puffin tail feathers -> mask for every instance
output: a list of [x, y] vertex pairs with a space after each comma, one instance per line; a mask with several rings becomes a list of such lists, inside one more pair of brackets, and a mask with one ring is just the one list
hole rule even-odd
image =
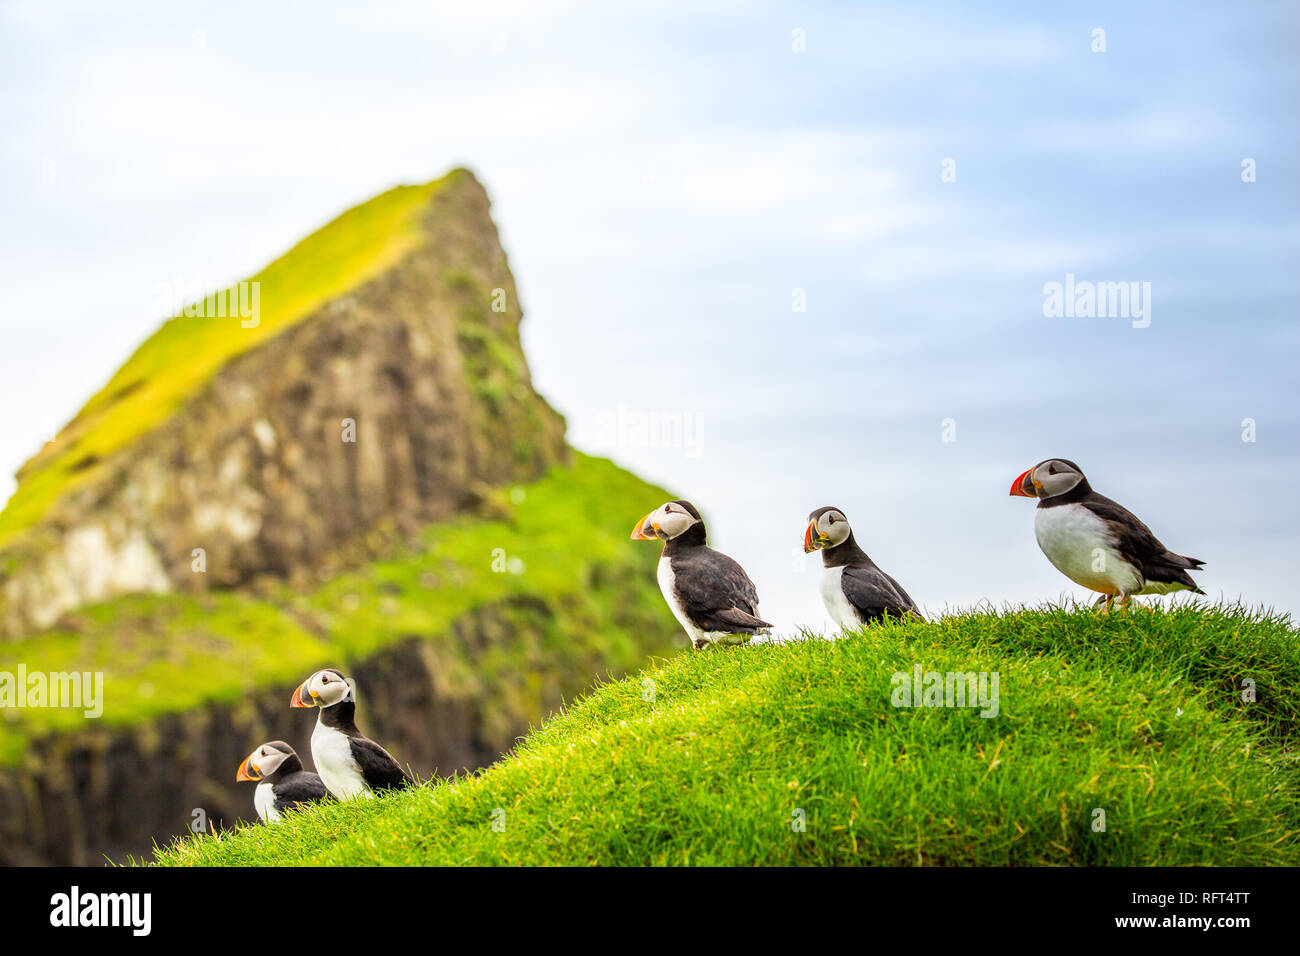
[[765, 629], [771, 629], [773, 625], [760, 619], [755, 616], [735, 607], [720, 611], [716, 613], [717, 618], [741, 632], [758, 633]]

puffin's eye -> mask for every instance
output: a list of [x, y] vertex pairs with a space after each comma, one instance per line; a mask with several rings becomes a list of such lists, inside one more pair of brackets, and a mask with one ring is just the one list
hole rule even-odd
[[326, 675], [322, 675], [322, 683], [326, 684], [330, 682], [330, 678]]
[[1049, 475], [1054, 475], [1058, 472], [1053, 465], [1049, 465]]
[[828, 524], [832, 525], [837, 521], [833, 514], [828, 516]]

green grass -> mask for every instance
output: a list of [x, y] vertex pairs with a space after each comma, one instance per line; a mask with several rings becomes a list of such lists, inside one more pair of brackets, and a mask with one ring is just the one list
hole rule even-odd
[[396, 187], [348, 211], [303, 240], [248, 281], [260, 283], [260, 322], [255, 328], [243, 328], [239, 317], [178, 316], [170, 319], [146, 341], [47, 447], [20, 470], [18, 487], [0, 516], [0, 544], [38, 522], [58, 498], [93, 477], [114, 453], [165, 420], [233, 357], [257, 346], [305, 318], [333, 298], [384, 272], [423, 242], [419, 218], [433, 195], [462, 173], [455, 171], [442, 178], [422, 185]]
[[[255, 688], [290, 683], [322, 665], [354, 662], [413, 635], [429, 639], [442, 690], [449, 695], [490, 697], [503, 722], [547, 711], [539, 702], [548, 681], [590, 673], [593, 666], [623, 671], [641, 665], [649, 652], [668, 650], [675, 625], [662, 619], [661, 601], [653, 577], [654, 554], [627, 545], [627, 526], [666, 493], [606, 461], [575, 453], [572, 466], [558, 467], [538, 482], [503, 491], [491, 507], [500, 519], [466, 516], [427, 527], [419, 546], [338, 575], [309, 593], [271, 582], [252, 592], [127, 597], [70, 614], [66, 629], [0, 645], [0, 671], [14, 672], [20, 662], [31, 671], [104, 671], [104, 726], [123, 726], [212, 702], [237, 702]], [[0, 765], [20, 763], [34, 739], [53, 732], [76, 732], [87, 724], [79, 710], [5, 708], [0, 714]], [[454, 639], [455, 626], [467, 613], [491, 606], [529, 626], [508, 629], [508, 640], [470, 651]], [[495, 552], [523, 562], [522, 573], [492, 573]], [[518, 678], [521, 661], [535, 670], [532, 679]]]
[[[514, 752], [481, 773], [370, 801], [318, 806], [274, 827], [248, 826], [211, 836], [189, 837], [155, 853], [167, 865], [656, 864], [920, 864], [1295, 865], [1300, 862], [1300, 807], [1295, 728], [1300, 717], [1300, 637], [1287, 619], [1230, 607], [1182, 607], [1123, 615], [1049, 609], [955, 616], [929, 623], [896, 623], [832, 642], [816, 639], [677, 655], [639, 676], [606, 684], [526, 738]], [[933, 671], [999, 671], [1001, 714], [985, 720], [972, 710], [891, 707], [891, 675], [918, 663]], [[1240, 681], [1254, 679], [1259, 700], [1243, 702]], [[1094, 807], [1106, 811], [1106, 831], [1093, 831]], [[804, 812], [806, 830], [795, 830], [796, 811]]]

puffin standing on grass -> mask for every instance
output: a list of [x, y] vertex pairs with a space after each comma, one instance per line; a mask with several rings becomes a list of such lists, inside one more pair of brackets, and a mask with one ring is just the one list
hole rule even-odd
[[289, 744], [279, 740], [264, 743], [241, 762], [236, 775], [236, 782], [257, 782], [254, 794], [254, 806], [263, 823], [271, 824], [280, 822], [283, 811], [326, 798], [329, 794], [319, 775], [304, 770], [300, 758]]
[[665, 600], [697, 650], [717, 644], [744, 644], [755, 634], [767, 634], [772, 626], [758, 617], [758, 598], [755, 586], [741, 566], [729, 557], [708, 547], [705, 526], [697, 509], [686, 500], [674, 500], [664, 504], [638, 522], [631, 535], [631, 540], [664, 540], [664, 546], [658, 566], [657, 578]]
[[1126, 609], [1131, 595], [1166, 594], [1183, 590], [1204, 594], [1187, 572], [1201, 569], [1205, 562], [1169, 551], [1142, 521], [1118, 503], [1095, 492], [1077, 464], [1060, 458], [1044, 460], [1014, 479], [1009, 495], [1038, 498], [1034, 530], [1039, 546], [1051, 563], [1071, 580], [1103, 595], [1097, 602], [1110, 610], [1117, 595]]
[[857, 543], [848, 520], [840, 509], [828, 506], [817, 509], [810, 514], [804, 537], [804, 552], [822, 550], [824, 571], [821, 580], [821, 592], [828, 614], [841, 629], [856, 629], [865, 624], [878, 623], [887, 617], [898, 618], [913, 615], [923, 620], [911, 598], [896, 580], [879, 568]]
[[313, 760], [325, 786], [332, 795], [341, 800], [374, 796], [376, 791], [401, 788], [414, 784], [409, 776], [386, 750], [360, 733], [354, 722], [356, 704], [353, 687], [339, 670], [325, 669], [314, 673], [296, 689], [291, 702], [293, 708], [319, 707], [319, 717], [311, 739]]

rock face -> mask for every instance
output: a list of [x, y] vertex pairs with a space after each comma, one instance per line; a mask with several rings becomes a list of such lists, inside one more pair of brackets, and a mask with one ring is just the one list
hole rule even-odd
[[[287, 707], [294, 684], [261, 689], [236, 705], [216, 703], [125, 729], [93, 727], [73, 735], [57, 735], [40, 741], [19, 771], [0, 768], [0, 865], [102, 865], [106, 858], [122, 863], [128, 855], [147, 859], [153, 844], [163, 845], [202, 822], [209, 832], [243, 821], [256, 822], [252, 785], [233, 782], [238, 764], [258, 743], [279, 738], [291, 743], [310, 768], [310, 736], [317, 714]], [[540, 712], [524, 714], [506, 704], [509, 688], [467, 693], [446, 676], [430, 643], [417, 634], [348, 668], [358, 685], [358, 725], [422, 778], [478, 769], [500, 756], [542, 716], [556, 709], [606, 673], [608, 661], [593, 644], [569, 669], [539, 667], [535, 647], [568, 635], [573, 624], [567, 609], [524, 598], [482, 608], [459, 620], [449, 638], [455, 654], [471, 660], [487, 648], [510, 648], [516, 663], [506, 680], [536, 697]], [[605, 582], [629, 609], [623, 623], [649, 635], [661, 630], [636, 599], [634, 581]]]
[[[0, 660], [35, 670], [101, 669], [128, 695], [104, 719], [35, 729], [17, 709], [0, 712], [19, 732], [23, 748], [0, 761], [0, 864], [95, 864], [141, 854], [195, 828], [253, 820], [252, 787], [233, 782], [238, 761], [262, 740], [289, 740], [309, 764], [313, 715], [287, 707], [300, 659], [345, 666], [359, 683], [359, 724], [423, 778], [479, 768], [504, 753], [517, 737], [605, 675], [622, 673], [671, 648], [679, 635], [654, 592], [653, 554], [624, 546], [623, 520], [583, 526], [583, 544], [556, 567], [509, 587], [483, 588], [490, 550], [442, 552], [439, 522], [453, 517], [463, 536], [510, 526], [520, 501], [502, 488], [568, 474], [561, 504], [539, 493], [530, 534], [567, 538], [574, 523], [565, 507], [588, 495], [631, 514], [665, 494], [607, 463], [599, 469], [564, 445], [564, 422], [533, 389], [520, 343], [518, 297], [482, 186], [463, 169], [435, 183], [391, 191], [335, 220], [277, 263], [281, 295], [313, 293], [256, 338], [196, 360], [194, 341], [240, 334], [240, 326], [164, 325], [49, 448], [20, 471], [19, 493], [0, 517]], [[155, 680], [199, 689], [212, 669], [239, 677], [238, 690], [195, 694], [171, 709], [132, 711], [130, 697], [152, 698]], [[387, 253], [359, 273], [336, 255], [340, 231], [366, 227]], [[354, 577], [336, 603], [355, 599], [362, 641], [311, 600], [340, 577]], [[279, 614], [287, 615], [316, 653], [277, 644]], [[401, 241], [391, 245], [393, 217], [376, 219], [374, 204], [402, 198]], [[257, 645], [245, 671], [228, 658], [235, 633]], [[378, 596], [373, 610], [350, 590], [372, 583]], [[465, 600], [451, 608], [437, 599], [454, 587]], [[227, 603], [243, 609], [233, 617], [201, 609]], [[278, 293], [275, 281], [260, 290], [264, 306]]]
[[422, 214], [423, 243], [388, 270], [223, 366], [178, 412], [95, 468], [95, 477], [59, 498], [37, 524], [6, 544], [0, 554], [0, 639], [51, 627], [71, 608], [129, 593], [238, 587], [264, 575], [311, 574], [320, 561], [383, 522], [412, 528], [472, 506], [485, 487], [535, 478], [565, 457], [563, 420], [532, 389], [519, 338], [520, 311], [515, 286], [480, 184], [464, 170], [453, 173]]

